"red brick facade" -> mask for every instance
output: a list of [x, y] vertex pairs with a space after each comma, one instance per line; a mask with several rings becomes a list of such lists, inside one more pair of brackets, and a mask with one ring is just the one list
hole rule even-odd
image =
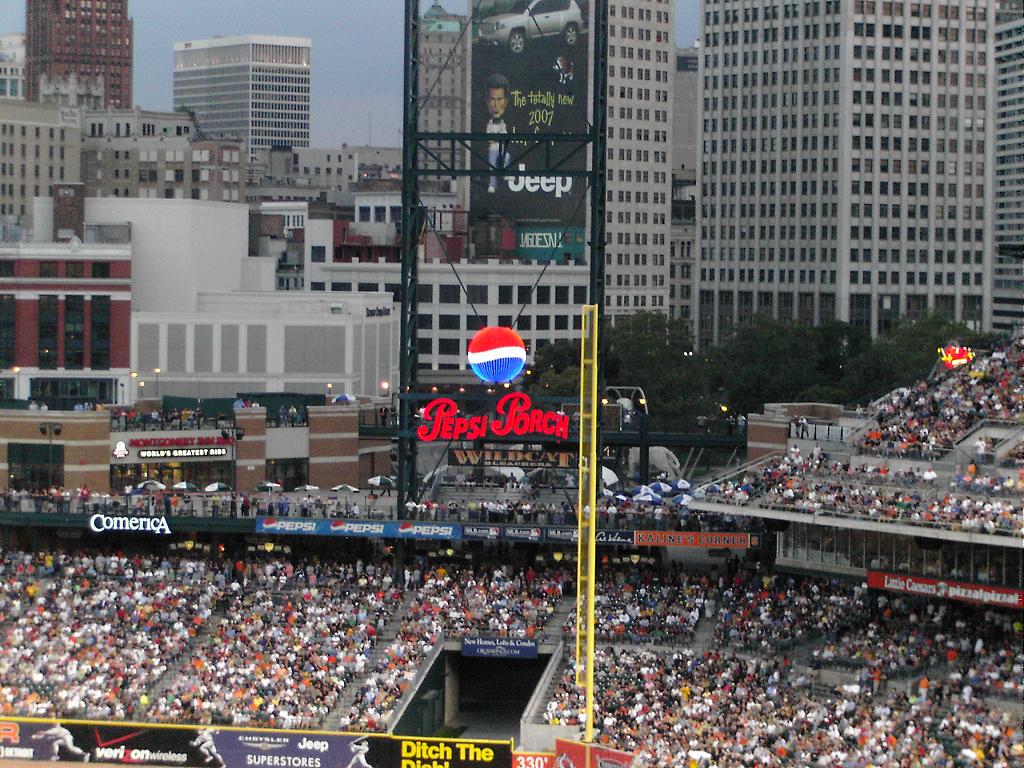
[[63, 78], [73, 73], [79, 76], [93, 78], [101, 74], [104, 79], [106, 107], [132, 108], [133, 23], [128, 14], [128, 0], [108, 0], [104, 3], [82, 3], [77, 0], [26, 0], [26, 94], [29, 101], [39, 101], [39, 77], [44, 74], [51, 78]]

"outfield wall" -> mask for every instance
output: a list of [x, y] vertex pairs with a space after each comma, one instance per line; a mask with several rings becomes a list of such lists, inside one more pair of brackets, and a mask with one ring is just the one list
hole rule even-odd
[[173, 768], [402, 768], [512, 768], [512, 741], [444, 739], [319, 731], [248, 728], [221, 726], [163, 725], [24, 718], [4, 718], [0, 720], [0, 758], [39, 761], [93, 762], [113, 765], [158, 766]]

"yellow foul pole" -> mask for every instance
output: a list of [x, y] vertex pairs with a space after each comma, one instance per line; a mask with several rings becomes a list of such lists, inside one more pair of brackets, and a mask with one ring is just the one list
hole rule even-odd
[[578, 517], [579, 524], [578, 551], [576, 663], [576, 683], [585, 693], [585, 722], [583, 742], [592, 742], [594, 737], [594, 693], [596, 532], [598, 522], [596, 512], [597, 486], [600, 470], [597, 454], [598, 399], [598, 305], [584, 305], [583, 312], [581, 354], [579, 482]]

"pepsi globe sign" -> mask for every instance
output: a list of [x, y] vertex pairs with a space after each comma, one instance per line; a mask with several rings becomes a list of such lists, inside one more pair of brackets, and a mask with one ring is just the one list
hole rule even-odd
[[484, 327], [476, 333], [469, 343], [468, 352], [468, 362], [475, 375], [484, 383], [508, 383], [517, 377], [524, 368], [526, 360], [526, 351], [524, 342], [517, 332], [509, 327]]

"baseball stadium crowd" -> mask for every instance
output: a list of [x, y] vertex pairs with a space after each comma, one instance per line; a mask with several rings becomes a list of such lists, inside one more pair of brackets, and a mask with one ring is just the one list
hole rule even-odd
[[[805, 455], [794, 445], [785, 456], [776, 457], [747, 470], [743, 475], [732, 480], [713, 484], [705, 490], [707, 499], [775, 507], [817, 515], [824, 514], [856, 515], [883, 521], [932, 525], [979, 532], [1024, 535], [1024, 501], [1019, 494], [1019, 481], [1012, 481], [1013, 495], [1001, 496], [937, 487], [931, 470], [899, 474], [893, 484], [882, 484], [883, 470], [868, 470], [866, 465], [855, 466], [848, 461], [830, 461], [824, 453], [813, 451]], [[1000, 489], [1007, 486], [1007, 480], [999, 482]], [[961, 474], [959, 485], [967, 483]]]
[[[560, 564], [513, 567], [496, 561], [436, 564], [419, 557], [398, 568], [386, 557], [367, 561], [341, 556], [331, 562], [263, 555], [244, 560], [0, 551], [0, 715], [65, 716], [311, 728], [333, 720], [343, 730], [384, 731], [437, 642], [477, 634], [536, 639], [576, 586]], [[610, 745], [642, 751], [643, 765], [671, 766], [680, 754], [707, 766], [952, 766], [966, 764], [1009, 767], [1024, 754], [1020, 718], [1013, 720], [1005, 699], [1019, 700], [1024, 687], [1024, 639], [1019, 615], [870, 592], [858, 583], [741, 569], [734, 560], [712, 577], [623, 560], [601, 567], [598, 610], [599, 662], [596, 668], [600, 739]], [[582, 704], [569, 658], [543, 714], [546, 723], [579, 724]], [[822, 669], [845, 676], [839, 686], [821, 683]], [[694, 630], [710, 623], [699, 644]]]
[[[597, 582], [595, 616], [596, 636], [600, 641], [638, 643], [670, 643], [683, 642], [692, 638], [704, 608], [710, 583], [708, 577], [675, 572], [660, 575], [655, 570], [635, 567], [627, 569], [623, 567], [607, 573]], [[576, 614], [571, 610], [563, 627], [563, 634], [574, 635], [576, 630]]]
[[967, 436], [976, 425], [985, 420], [1014, 421], [1024, 418], [1024, 346], [1018, 340], [992, 353], [978, 357], [969, 363], [943, 374], [937, 380], [921, 381], [910, 387], [896, 390], [881, 401], [876, 416], [877, 428], [867, 430], [856, 446], [863, 452], [896, 457], [932, 459], [948, 451]]
[[[1003, 698], [1020, 702], [1024, 683], [1024, 648], [1019, 617], [1000, 611], [972, 612], [949, 605], [870, 595], [864, 588], [834, 580], [737, 574], [713, 584], [706, 597], [711, 604], [720, 599], [713, 647], [703, 651], [608, 646], [599, 648], [596, 669], [597, 714], [594, 720], [599, 740], [611, 746], [639, 752], [643, 765], [750, 766], [952, 766], [981, 765], [1008, 768], [1024, 762], [1024, 735], [1019, 714], [1000, 703]], [[543, 721], [557, 725], [581, 725], [585, 716], [581, 691], [576, 687], [574, 660], [569, 658], [546, 706]], [[822, 667], [857, 671], [848, 681], [831, 687], [818, 681]]]
[[[39, 570], [50, 575], [45, 581], [31, 580], [21, 597], [8, 597], [7, 619], [0, 628], [0, 713], [17, 711], [34, 716], [64, 715], [120, 719], [132, 714], [143, 696], [191, 644], [210, 617], [220, 591], [212, 579], [198, 578], [198, 564], [142, 557], [64, 556], [47, 556]], [[17, 560], [5, 557], [10, 565]]]
[[[1018, 765], [1024, 749], [1020, 717], [980, 699], [966, 698], [951, 678], [951, 699], [941, 704], [918, 692], [888, 688], [875, 693], [854, 682], [823, 691], [810, 675], [781, 658], [743, 657], [719, 651], [696, 653], [689, 649], [656, 651], [609, 647], [599, 649], [596, 670], [597, 712], [594, 720], [600, 742], [639, 753], [642, 765], [665, 767], [685, 764], [723, 768], [747, 766], [831, 766], [869, 767], [985, 765], [1002, 768]], [[579, 725], [585, 716], [571, 663], [566, 668], [544, 715], [551, 724]]]
[[363, 731], [374, 731], [386, 726], [396, 704], [419, 670], [423, 660], [441, 638], [455, 639], [478, 634], [529, 639], [537, 637], [563, 596], [563, 591], [569, 580], [568, 574], [559, 570], [513, 569], [507, 566], [462, 567], [449, 565], [439, 565], [432, 568], [405, 569], [404, 584], [412, 596], [395, 638], [387, 647], [361, 688], [352, 706], [342, 719], [343, 727]]
[[364, 669], [376, 641], [402, 597], [393, 588], [388, 570], [370, 564], [294, 567], [289, 563], [268, 562], [254, 567], [251, 577], [255, 590], [242, 590], [237, 580], [229, 588], [227, 605], [209, 637], [196, 644], [189, 662], [177, 671], [167, 688], [150, 702], [148, 719], [210, 723], [224, 712], [231, 712], [234, 724], [316, 728], [332, 710], [342, 692]]

